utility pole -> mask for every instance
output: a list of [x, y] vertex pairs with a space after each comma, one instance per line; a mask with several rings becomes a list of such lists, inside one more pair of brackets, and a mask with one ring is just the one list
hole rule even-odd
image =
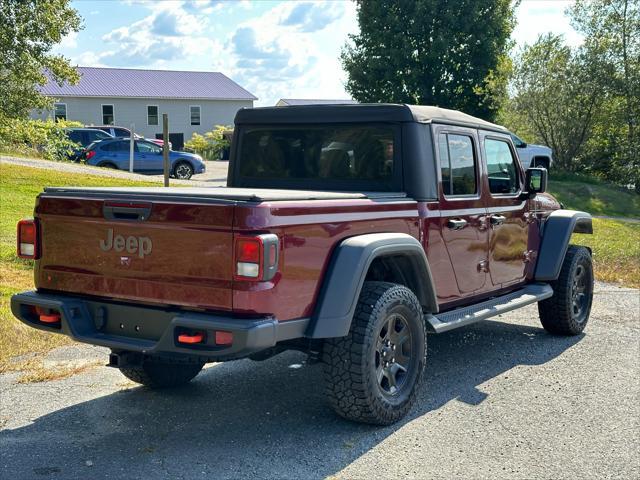
[[133, 166], [134, 168], [134, 132], [135, 124], [131, 122], [130, 127], [130, 151], [129, 168], [129, 172], [133, 172], [134, 171]]
[[169, 141], [168, 114], [163, 113], [163, 153], [164, 175], [164, 186], [169, 188], [169, 172], [170, 168], [169, 159]]

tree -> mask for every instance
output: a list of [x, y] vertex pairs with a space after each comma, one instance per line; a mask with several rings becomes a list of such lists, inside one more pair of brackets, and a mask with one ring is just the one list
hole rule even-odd
[[515, 94], [512, 100], [511, 111], [521, 115], [541, 140], [553, 150], [557, 166], [568, 171], [574, 171], [582, 167], [578, 160], [588, 139], [604, 99], [594, 77], [600, 73], [598, 64], [584, 49], [573, 50], [564, 44], [562, 36], [547, 34], [539, 37], [533, 45], [525, 47], [515, 62], [512, 84]]
[[637, 1], [627, 0], [578, 0], [568, 12], [574, 28], [583, 34], [585, 39], [583, 48], [599, 67], [593, 80], [597, 83], [602, 95], [606, 98], [601, 114], [588, 145], [586, 155], [595, 168], [610, 179], [624, 184], [635, 183], [636, 189], [640, 194], [640, 136], [638, 130], [638, 123], [640, 119], [640, 5]]
[[510, 0], [461, 0], [454, 2], [446, 0], [358, 0], [358, 18], [360, 33], [349, 36], [350, 40], [342, 50], [341, 59], [348, 76], [345, 89], [359, 102], [391, 102], [433, 105], [461, 110], [467, 113], [491, 120], [495, 117], [506, 90], [506, 82], [500, 71], [508, 62], [509, 37], [514, 26], [514, 6]]
[[61, 84], [65, 81], [75, 83], [79, 78], [77, 73], [65, 57], [51, 53], [51, 49], [69, 33], [79, 31], [81, 27], [81, 19], [76, 10], [69, 6], [69, 0], [0, 0], [0, 96], [0, 119], [25, 118], [31, 109], [43, 109], [52, 107], [52, 101], [40, 93], [39, 88], [47, 82], [48, 77]]
[[196, 133], [192, 135], [191, 139], [185, 142], [185, 147], [201, 155], [208, 160], [217, 160], [221, 158], [223, 150], [229, 147], [230, 143], [226, 135], [228, 133], [233, 131], [233, 127], [220, 125], [216, 125], [213, 130], [207, 132], [203, 135]]

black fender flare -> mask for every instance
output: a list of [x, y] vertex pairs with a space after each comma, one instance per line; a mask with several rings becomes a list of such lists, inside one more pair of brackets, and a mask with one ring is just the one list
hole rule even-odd
[[593, 234], [592, 219], [591, 215], [585, 212], [561, 209], [554, 211], [548, 216], [543, 225], [542, 232], [542, 237], [534, 276], [536, 281], [552, 281], [558, 278], [569, 244], [572, 233], [582, 233]]
[[402, 233], [375, 233], [356, 236], [344, 240], [336, 247], [323, 280], [315, 310], [305, 336], [312, 338], [330, 338], [346, 336], [348, 334], [359, 296], [371, 263], [377, 258], [384, 256], [406, 256], [411, 259], [412, 277], [416, 286], [412, 289], [426, 312], [437, 313], [438, 309], [434, 282], [424, 250], [420, 242], [410, 235]]

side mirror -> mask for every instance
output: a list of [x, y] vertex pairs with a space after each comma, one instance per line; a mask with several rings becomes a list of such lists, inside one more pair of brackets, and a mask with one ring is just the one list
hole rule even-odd
[[531, 197], [538, 193], [542, 193], [546, 191], [547, 187], [548, 177], [548, 171], [544, 168], [540, 168], [535, 167], [531, 168], [528, 168], [525, 173], [525, 190], [527, 194]]

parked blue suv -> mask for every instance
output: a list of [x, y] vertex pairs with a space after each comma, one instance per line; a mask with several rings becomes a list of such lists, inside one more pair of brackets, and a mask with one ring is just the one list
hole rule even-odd
[[[130, 142], [129, 138], [115, 138], [95, 142], [88, 147], [84, 155], [85, 162], [89, 165], [125, 170], [129, 170]], [[163, 161], [162, 148], [151, 142], [143, 140], [134, 140], [134, 163], [133, 168], [136, 173], [159, 174], [163, 172]], [[204, 173], [206, 168], [201, 156], [189, 153], [169, 150], [169, 155], [171, 175], [179, 179], [188, 179], [194, 174]]]

